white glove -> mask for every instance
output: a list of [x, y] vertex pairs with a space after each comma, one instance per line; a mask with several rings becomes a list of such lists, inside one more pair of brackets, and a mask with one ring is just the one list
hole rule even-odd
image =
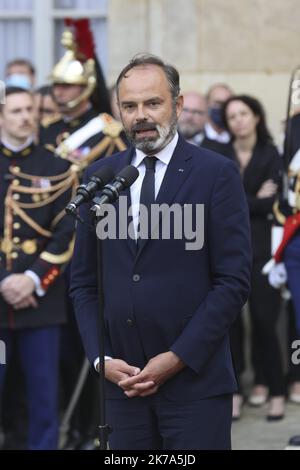
[[268, 278], [270, 285], [276, 289], [278, 289], [285, 285], [287, 281], [287, 272], [284, 263], [278, 263], [273, 266], [268, 274]]

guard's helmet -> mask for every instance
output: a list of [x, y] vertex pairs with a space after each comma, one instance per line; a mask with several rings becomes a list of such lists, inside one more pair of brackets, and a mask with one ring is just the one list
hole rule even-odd
[[90, 97], [93, 93], [96, 87], [97, 83], [95, 56], [95, 49], [94, 42], [88, 19], [74, 20], [68, 19], [64, 21], [68, 29], [63, 33], [62, 40], [62, 44], [67, 50], [65, 54], [62, 58], [55, 66], [49, 79], [53, 85], [57, 84], [80, 85], [84, 87], [82, 94], [75, 100], [68, 103], [68, 107], [72, 109], [77, 106], [85, 99]]

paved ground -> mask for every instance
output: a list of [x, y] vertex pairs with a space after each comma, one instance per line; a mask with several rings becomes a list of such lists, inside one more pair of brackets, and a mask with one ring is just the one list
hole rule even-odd
[[284, 419], [278, 422], [266, 422], [265, 417], [268, 407], [255, 408], [244, 405], [243, 410], [243, 414], [240, 420], [233, 423], [232, 432], [232, 446], [234, 450], [280, 450], [284, 449], [288, 442], [289, 438], [293, 435], [300, 435], [300, 405], [288, 404], [286, 411], [286, 415]]
[[[265, 417], [267, 413], [267, 405], [258, 408], [252, 407], [246, 404], [243, 407], [243, 413], [240, 420], [233, 423], [232, 430], [232, 447], [236, 450], [283, 450], [287, 445], [290, 437], [294, 435], [300, 435], [300, 405], [291, 404], [289, 403], [286, 408], [286, 414], [284, 419], [278, 422], [270, 422], [266, 421]], [[244, 311], [245, 337], [246, 370], [242, 378], [243, 387], [242, 388], [245, 394], [249, 394], [253, 380], [253, 373], [251, 369], [250, 358], [250, 333], [251, 329], [249, 321], [249, 314], [246, 307]], [[278, 322], [278, 332], [285, 365], [289, 359], [286, 356], [287, 332], [287, 315], [283, 304], [282, 312]]]

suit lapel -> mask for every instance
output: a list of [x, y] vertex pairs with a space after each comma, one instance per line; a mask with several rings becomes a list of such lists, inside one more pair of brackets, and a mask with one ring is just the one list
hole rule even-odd
[[167, 169], [159, 192], [156, 200], [156, 204], [160, 204], [164, 203], [170, 205], [171, 205], [176, 195], [180, 189], [190, 172], [192, 159], [189, 153], [189, 149], [182, 138], [179, 138], [179, 140], [172, 157]]
[[135, 239], [133, 239], [129, 236], [128, 231], [129, 225], [133, 223], [133, 217], [128, 215], [130, 209], [132, 204], [131, 199], [131, 195], [130, 188], [128, 188], [124, 193], [125, 197], [126, 196], [127, 206], [127, 218], [123, 218], [126, 223], [126, 227], [125, 228], [127, 236], [127, 240], [126, 241], [129, 248], [134, 258], [136, 256], [137, 252], [137, 245]]
[[[128, 216], [129, 209], [132, 203], [131, 200], [131, 195], [130, 188], [128, 188], [122, 192], [121, 196], [126, 197], [127, 208], [127, 217], [118, 218], [120, 224], [122, 224], [122, 229], [121, 227], [122, 232], [127, 234], [125, 242], [128, 246], [134, 258], [137, 251], [136, 246], [136, 242], [128, 236], [128, 228], [130, 223], [132, 223], [132, 217]], [[121, 171], [122, 169], [131, 164], [135, 152], [135, 148], [131, 147], [125, 155], [120, 161], [120, 164], [117, 170], [117, 172]], [[116, 204], [116, 210], [119, 211], [119, 199]]]
[[[171, 206], [178, 192], [187, 178], [191, 170], [192, 157], [189, 152], [189, 147], [181, 137], [179, 137], [178, 143], [175, 149], [172, 157], [167, 169], [157, 197], [155, 203], [160, 205], [165, 204]], [[137, 254], [137, 259], [148, 242], [150, 240], [141, 240], [138, 253]], [[152, 228], [152, 234], [155, 230], [155, 227]]]

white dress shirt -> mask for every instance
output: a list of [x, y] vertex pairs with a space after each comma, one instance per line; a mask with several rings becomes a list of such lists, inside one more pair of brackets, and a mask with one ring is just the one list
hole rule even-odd
[[[135, 236], [137, 239], [137, 230], [139, 218], [139, 210], [140, 196], [142, 184], [145, 174], [146, 170], [145, 165], [143, 161], [147, 155], [136, 148], [136, 152], [132, 160], [131, 164], [137, 168], [139, 172], [139, 176], [135, 182], [130, 188], [131, 194], [132, 213]], [[179, 136], [177, 132], [174, 137], [168, 145], [154, 156], [158, 159], [157, 160], [155, 170], [155, 199], [157, 197], [169, 163], [171, 159], [177, 144]]]
[[208, 138], [212, 140], [216, 141], [223, 144], [226, 144], [230, 142], [230, 134], [226, 131], [225, 130], [220, 133], [216, 132], [215, 130], [209, 122], [208, 121], [205, 125], [205, 133], [207, 137]]

